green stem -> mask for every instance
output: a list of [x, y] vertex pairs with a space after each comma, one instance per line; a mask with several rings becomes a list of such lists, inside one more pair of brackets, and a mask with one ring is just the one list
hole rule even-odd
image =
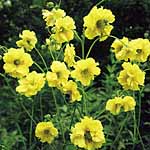
[[41, 116], [41, 120], [43, 120], [43, 114], [42, 101], [42, 96], [40, 94], [40, 108]]
[[99, 39], [100, 38], [96, 38], [90, 47], [86, 56], [87, 59], [92, 49], [95, 44]]
[[60, 9], [61, 1], [61, 0], [59, 0], [59, 4], [58, 5]]
[[10, 91], [14, 94], [12, 95], [16, 95], [16, 94], [13, 89], [10, 85], [8, 80], [6, 76], [4, 74], [0, 73], [0, 77], [1, 75], [5, 80], [7, 85], [10, 89]]
[[134, 125], [133, 138], [133, 150], [135, 149], [135, 147], [136, 141], [135, 143], [136, 139], [136, 125], [137, 127], [136, 118], [136, 114], [134, 109], [133, 114]]
[[27, 114], [34, 123], [36, 125], [37, 124], [35, 120], [33, 119], [32, 114], [31, 116], [29, 112], [23, 104], [22, 102], [20, 103], [22, 107]]
[[82, 59], [84, 59], [85, 55], [84, 57], [85, 53], [84, 55], [84, 50], [85, 38], [83, 34], [82, 36], [81, 44], [82, 52]]
[[64, 49], [68, 43], [65, 43], [62, 47], [56, 59], [57, 61], [59, 58], [61, 53]]
[[82, 57], [84, 60], [84, 45], [85, 39], [84, 35], [82, 35], [82, 39], [81, 39], [76, 31], [74, 31], [74, 33], [76, 37], [79, 41], [81, 43], [82, 53]]
[[43, 62], [44, 65], [47, 71], [48, 71], [48, 68], [45, 61], [43, 57], [37, 48], [35, 48], [36, 51], [40, 57]]
[[[16, 123], [16, 126], [18, 130], [20, 135], [23, 137], [24, 137], [23, 134], [23, 133], [18, 123]], [[25, 150], [26, 148], [25, 138], [23, 138], [22, 142], [24, 146]]]
[[39, 69], [42, 73], [45, 73], [43, 69], [34, 61], [34, 63]]
[[101, 1], [100, 2], [95, 5], [98, 6], [107, 0], [103, 0]]
[[[30, 122], [30, 126], [29, 137], [29, 143], [31, 149], [32, 143], [32, 132], [33, 122], [31, 118]], [[33, 119], [34, 107], [34, 101], [32, 101], [32, 107], [31, 112], [31, 116]]]
[[52, 51], [52, 50], [49, 50], [51, 56], [54, 62], [55, 58], [53, 54]]
[[0, 45], [0, 49], [1, 49], [5, 52], [3, 53], [7, 53], [7, 48], [4, 46]]
[[60, 115], [59, 108], [57, 104], [57, 102], [53, 88], [52, 89], [52, 93], [54, 100], [55, 105], [57, 113], [58, 120], [57, 118], [57, 120], [59, 124], [61, 130], [64, 143], [65, 143], [65, 139], [63, 127], [60, 121]]
[[140, 141], [142, 146], [142, 150], [145, 150], [145, 147], [141, 136], [139, 130], [138, 126], [137, 129], [137, 130]]
[[69, 129], [71, 129], [71, 128], [73, 121], [73, 120], [77, 106], [75, 103], [73, 112], [71, 116], [71, 120]]
[[143, 91], [144, 88], [142, 88], [139, 93], [139, 109], [138, 122], [138, 127], [137, 125], [138, 129], [140, 126], [141, 114], [141, 95]]
[[108, 37], [111, 37], [120, 41], [124, 46], [128, 47], [129, 46], [125, 44], [125, 43], [115, 36], [112, 35], [108, 35]]
[[[120, 136], [121, 133], [126, 122], [128, 117], [128, 112], [126, 116], [126, 117], [121, 124], [121, 126], [117, 135], [112, 145], [113, 147], [114, 145]], [[112, 147], [111, 148], [112, 150]]]

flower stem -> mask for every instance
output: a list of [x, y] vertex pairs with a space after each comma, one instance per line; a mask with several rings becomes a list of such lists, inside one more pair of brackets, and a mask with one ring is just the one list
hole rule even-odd
[[86, 59], [88, 57], [92, 49], [95, 44], [99, 39], [100, 38], [96, 38], [90, 47], [86, 56]]
[[60, 121], [60, 115], [59, 108], [57, 104], [56, 96], [55, 95], [53, 87], [52, 89], [52, 93], [54, 100], [55, 105], [57, 113], [58, 120], [57, 118], [57, 120], [59, 124], [61, 130], [64, 143], [65, 143], [65, 139], [63, 127]]
[[98, 6], [107, 0], [103, 0], [99, 2], [95, 5]]
[[[122, 131], [124, 126], [126, 122], [128, 117], [128, 112], [126, 116], [126, 117], [121, 124], [120, 129], [112, 145], [113, 147], [114, 145], [120, 136], [121, 132]], [[111, 148], [112, 150], [112, 147]]]
[[43, 62], [44, 65], [47, 71], [48, 71], [48, 68], [45, 61], [43, 57], [37, 48], [35, 46], [35, 49], [38, 54]]
[[45, 73], [43, 69], [34, 61], [34, 64], [38, 67], [41, 72]]

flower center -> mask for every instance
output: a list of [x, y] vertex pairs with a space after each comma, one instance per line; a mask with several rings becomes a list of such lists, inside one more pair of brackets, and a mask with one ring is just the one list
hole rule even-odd
[[50, 130], [46, 129], [44, 130], [44, 134], [48, 135], [50, 132]]
[[60, 72], [56, 72], [57, 78], [60, 78], [62, 73]]
[[91, 142], [92, 140], [92, 135], [91, 137], [90, 131], [86, 131], [84, 135], [86, 141]]
[[87, 76], [89, 74], [89, 70], [87, 68], [83, 70], [82, 69], [81, 73], [83, 76]]
[[105, 29], [104, 28], [107, 24], [107, 20], [98, 20], [96, 23], [96, 27], [101, 30]]
[[14, 64], [17, 65], [21, 64], [20, 63], [20, 61], [21, 60], [18, 59], [14, 60]]
[[60, 32], [64, 32], [65, 30], [65, 28], [64, 27], [60, 27]]
[[121, 104], [115, 104], [114, 109], [115, 112], [117, 113], [121, 112], [120, 111]]
[[136, 51], [139, 55], [142, 51], [142, 49], [137, 49]]

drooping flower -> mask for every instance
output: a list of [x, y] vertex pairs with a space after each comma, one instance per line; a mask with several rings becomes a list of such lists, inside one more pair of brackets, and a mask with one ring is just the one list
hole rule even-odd
[[81, 97], [80, 93], [77, 88], [77, 84], [71, 80], [69, 81], [64, 84], [63, 85], [62, 89], [64, 94], [70, 95], [69, 96], [70, 103], [71, 102], [80, 101], [82, 96]]
[[54, 26], [55, 23], [57, 19], [64, 17], [66, 15], [65, 11], [61, 9], [57, 9], [53, 8], [51, 11], [47, 10], [46, 9], [42, 10], [43, 19], [45, 20], [47, 27], [51, 27]]
[[75, 65], [75, 58], [74, 60], [75, 54], [75, 47], [71, 44], [72, 45], [67, 44], [65, 49], [64, 56], [64, 62], [66, 62], [69, 67], [71, 67]]
[[30, 51], [34, 48], [36, 43], [37, 43], [37, 40], [36, 35], [34, 31], [26, 30], [25, 30], [21, 33], [23, 34], [19, 34], [19, 37], [22, 39], [16, 42], [16, 43], [18, 47], [23, 47], [26, 51]]
[[115, 17], [110, 10], [106, 9], [103, 9], [103, 7], [99, 8], [98, 9], [95, 5], [91, 10], [88, 15], [84, 17], [84, 25], [83, 25], [85, 28], [85, 35], [88, 39], [92, 39], [98, 36], [100, 37], [100, 41], [104, 41], [110, 34], [112, 29], [113, 29], [113, 26], [109, 24], [112, 23], [115, 21]]
[[91, 117], [89, 117], [85, 116], [82, 120], [81, 118], [81, 122], [76, 123], [75, 126], [76, 127], [72, 127], [71, 132], [72, 132], [70, 136], [71, 142], [75, 145], [81, 148], [83, 148], [89, 150], [94, 150], [98, 148], [102, 147], [102, 144], [105, 143], [105, 139], [103, 131], [103, 127], [100, 121], [99, 120], [95, 120]]
[[132, 50], [133, 51], [135, 52], [135, 56], [130, 60], [134, 60], [139, 62], [143, 62], [147, 61], [147, 59], [150, 54], [150, 43], [148, 39], [147, 39], [137, 38], [139, 39], [132, 40], [130, 41], [129, 46]]
[[116, 97], [113, 99], [109, 99], [106, 104], [106, 110], [110, 111], [113, 115], [116, 115], [120, 113], [121, 108], [123, 104], [123, 99], [120, 97]]
[[6, 73], [7, 73], [11, 76], [17, 78], [15, 77], [20, 78], [21, 78], [25, 76], [29, 73], [29, 68], [33, 63], [31, 56], [27, 53], [25, 53], [23, 49], [20, 49], [10, 48], [7, 53], [5, 53], [3, 58], [4, 62], [5, 63], [3, 67]]
[[28, 97], [38, 94], [36, 93], [41, 90], [44, 86], [45, 82], [44, 74], [42, 73], [37, 73], [36, 71], [32, 71], [34, 72], [29, 73], [26, 77], [19, 80], [18, 83], [19, 81], [19, 86], [16, 87], [16, 91], [23, 95], [27, 96]]
[[146, 72], [144, 72], [140, 69], [138, 65], [134, 64], [133, 65], [130, 63], [124, 62], [122, 65], [123, 69], [120, 73], [118, 78], [117, 78], [119, 83], [122, 85], [125, 90], [131, 90], [136, 91], [134, 90], [139, 90], [139, 85], [143, 86], [144, 85], [145, 73]]
[[101, 70], [100, 69], [100, 68], [96, 66], [100, 63], [96, 63], [94, 59], [92, 58], [86, 58], [88, 59], [84, 59], [77, 61], [75, 66], [74, 66], [75, 68], [76, 69], [71, 72], [71, 76], [76, 79], [76, 80], [81, 82], [84, 86], [88, 86], [94, 78], [95, 75], [99, 75]]
[[76, 28], [74, 20], [69, 16], [65, 16], [65, 17], [57, 19], [55, 25], [54, 29], [55, 33], [53, 36], [55, 40], [59, 43], [61, 43], [68, 42], [74, 38], [74, 34], [73, 30]]
[[67, 82], [70, 72], [67, 68], [64, 62], [54, 61], [53, 61], [51, 66], [50, 69], [51, 67], [51, 72], [47, 72], [46, 76], [47, 82], [48, 80], [48, 85], [51, 87], [55, 87], [59, 88], [61, 84]]
[[46, 142], [50, 144], [54, 139], [54, 138], [58, 136], [58, 132], [57, 128], [54, 127], [53, 123], [49, 121], [50, 122], [39, 122], [36, 127], [35, 132], [35, 136], [40, 139], [40, 140], [42, 143]]
[[136, 105], [136, 102], [134, 98], [130, 96], [125, 96], [123, 99], [122, 107], [123, 106], [125, 112], [134, 110]]

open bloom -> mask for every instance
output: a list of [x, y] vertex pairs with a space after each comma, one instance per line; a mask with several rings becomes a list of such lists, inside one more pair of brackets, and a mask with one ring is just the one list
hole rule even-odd
[[97, 36], [101, 37], [100, 38], [100, 41], [102, 41], [106, 39], [110, 34], [110, 33], [113, 28], [113, 26], [109, 24], [112, 23], [115, 21], [115, 17], [110, 10], [106, 9], [103, 9], [103, 7], [99, 8], [98, 9], [95, 5], [91, 10], [89, 14], [88, 15], [84, 17], [84, 25], [83, 25], [85, 28], [85, 35], [88, 39], [92, 39], [96, 37]]
[[80, 101], [82, 96], [81, 97], [80, 93], [77, 88], [77, 84], [71, 80], [69, 81], [64, 84], [63, 85], [62, 90], [63, 88], [63, 93], [69, 96], [70, 103], [71, 102]]
[[129, 96], [125, 96], [123, 99], [122, 104], [123, 107], [125, 112], [134, 110], [136, 105], [136, 102], [133, 97]]
[[64, 62], [54, 61], [53, 61], [51, 66], [50, 69], [51, 67], [51, 72], [47, 72], [46, 76], [47, 82], [48, 80], [48, 85], [51, 87], [55, 87], [59, 88], [61, 85], [62, 84], [66, 82], [67, 82], [70, 72], [67, 68]]
[[113, 99], [109, 99], [106, 104], [106, 110], [110, 111], [113, 115], [115, 115], [119, 114], [122, 106], [123, 105], [123, 101], [121, 97], [116, 97]]
[[44, 87], [45, 81], [44, 74], [42, 73], [38, 73], [34, 71], [30, 73], [29, 73], [26, 77], [19, 80], [19, 86], [16, 87], [16, 91], [23, 95], [27, 96], [28, 97], [33, 96], [31, 95], [36, 95], [38, 91], [39, 91]]
[[10, 48], [7, 53], [5, 53], [3, 58], [4, 62], [5, 63], [3, 67], [6, 73], [8, 73], [13, 77], [21, 78], [27, 75], [29, 71], [29, 68], [33, 63], [31, 56], [27, 53], [25, 53], [23, 49], [20, 49]]
[[57, 19], [55, 25], [54, 29], [55, 33], [53, 36], [55, 40], [59, 43], [61, 43], [68, 42], [74, 38], [74, 34], [73, 30], [77, 27], [75, 27], [75, 23], [73, 19], [69, 16], [65, 16], [65, 17]]
[[16, 43], [18, 47], [23, 47], [26, 51], [30, 51], [34, 48], [36, 43], [37, 43], [37, 39], [34, 31], [26, 30], [25, 30], [22, 32], [23, 33], [18, 36], [22, 39], [16, 42]]
[[81, 148], [83, 148], [89, 150], [93, 150], [101, 147], [104, 142], [105, 144], [105, 139], [103, 131], [103, 127], [100, 121], [99, 120], [95, 120], [91, 117], [89, 117], [86, 116], [82, 119], [80, 120], [82, 121], [75, 124], [75, 127], [72, 128], [71, 131], [72, 132], [70, 136], [71, 142], [75, 145], [76, 145]]
[[35, 132], [35, 136], [39, 138], [42, 143], [46, 142], [50, 144], [58, 134], [58, 130], [54, 127], [53, 123], [49, 121], [50, 122], [39, 122], [36, 127]]
[[132, 50], [133, 51], [135, 52], [135, 56], [130, 60], [135, 60], [139, 62], [143, 62], [147, 61], [147, 59], [150, 54], [150, 43], [148, 39], [147, 39], [137, 38], [139, 39], [132, 40], [130, 41], [129, 46]]
[[84, 59], [77, 61], [75, 66], [74, 66], [75, 68], [76, 69], [71, 72], [71, 76], [82, 83], [84, 86], [88, 86], [93, 79], [94, 81], [94, 77], [95, 75], [99, 75], [101, 70], [99, 69], [101, 68], [97, 67], [98, 63], [97, 64], [93, 58], [86, 58], [88, 59]]
[[142, 86], [144, 85], [145, 73], [146, 72], [144, 72], [140, 69], [138, 65], [134, 64], [133, 65], [130, 63], [124, 62], [122, 65], [123, 69], [120, 73], [118, 78], [117, 78], [119, 83], [122, 85], [125, 90], [131, 89], [129, 90], [139, 90], [139, 85], [143, 85]]
[[42, 10], [43, 19], [45, 20], [47, 27], [51, 26], [55, 26], [54, 25], [57, 19], [64, 17], [66, 15], [65, 11], [61, 9], [57, 9], [53, 8], [51, 11], [47, 10], [46, 9]]
[[67, 44], [65, 49], [64, 56], [64, 60], [67, 64], [70, 68], [71, 67], [75, 65], [75, 59], [74, 61], [75, 53], [75, 47], [71, 44], [72, 45]]

